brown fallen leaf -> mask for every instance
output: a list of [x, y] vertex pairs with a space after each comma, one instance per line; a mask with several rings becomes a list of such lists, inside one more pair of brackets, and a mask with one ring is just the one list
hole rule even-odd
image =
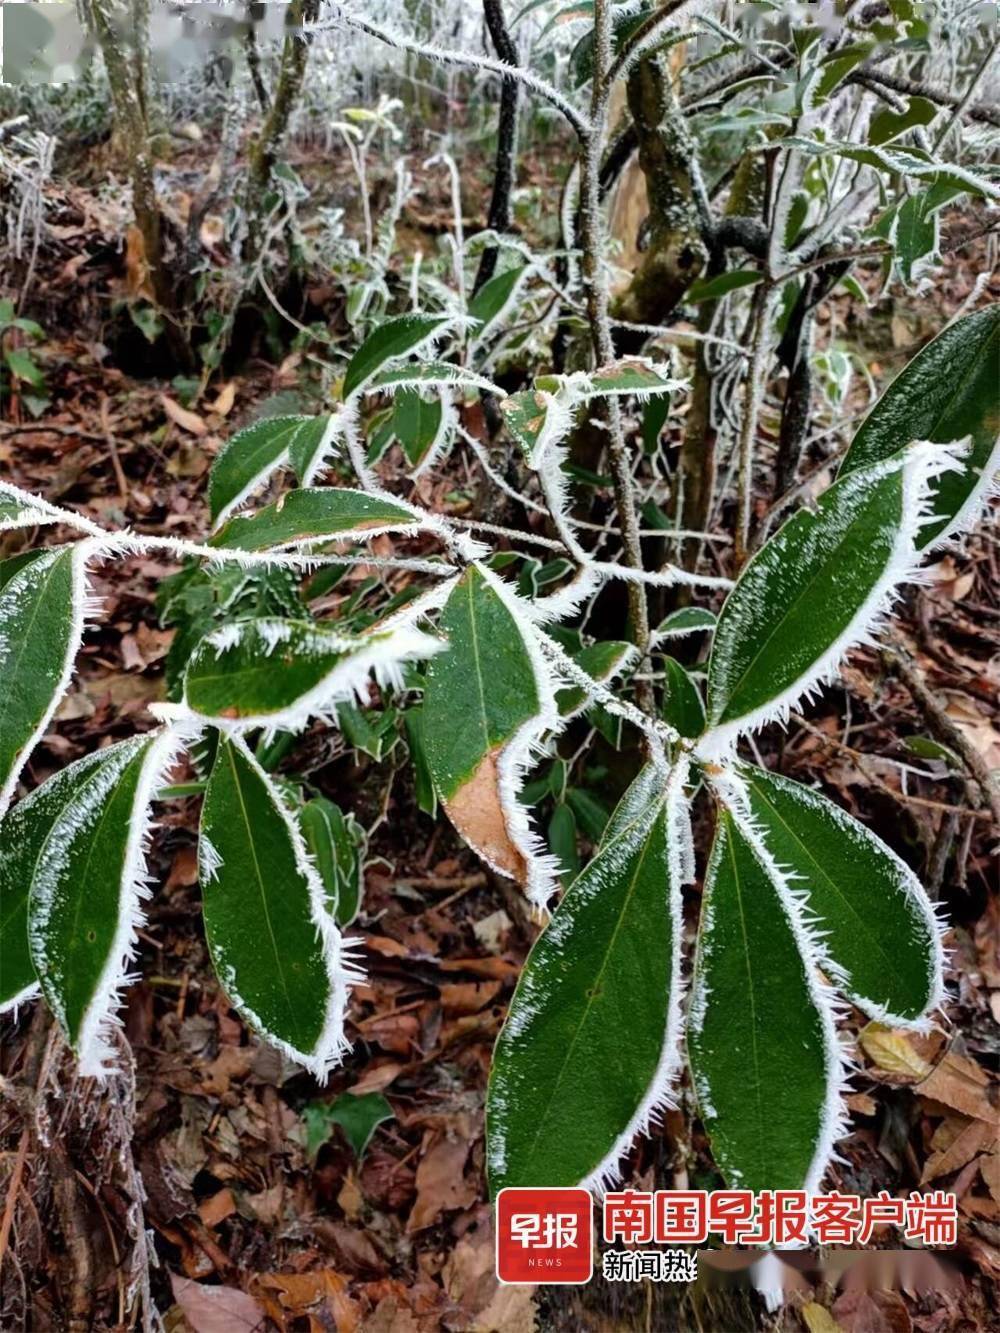
[[198, 1208], [199, 1215], [203, 1223], [211, 1228], [216, 1226], [236, 1211], [236, 1204], [232, 1191], [228, 1188], [224, 1188], [201, 1203]]
[[873, 1116], [877, 1114], [878, 1106], [875, 1100], [866, 1093], [854, 1093], [845, 1098], [846, 1104], [852, 1112], [867, 1116]]
[[207, 1286], [172, 1273], [170, 1277], [174, 1298], [194, 1333], [262, 1333], [266, 1325], [266, 1314], [251, 1295], [238, 1289], [224, 1286]]
[[235, 402], [236, 388], [236, 381], [232, 380], [222, 385], [215, 399], [209, 406], [208, 410], [218, 415], [227, 417]]
[[950, 1050], [932, 1071], [916, 1086], [915, 1091], [922, 1096], [952, 1108], [971, 1118], [983, 1120], [995, 1127], [1000, 1113], [1000, 1085], [973, 1061]]
[[815, 1302], [807, 1302], [801, 1308], [800, 1313], [809, 1333], [843, 1333], [842, 1329], [828, 1310]]
[[892, 1291], [868, 1291], [861, 1289], [852, 1289], [844, 1292], [833, 1305], [833, 1315], [844, 1333], [912, 1333], [913, 1324], [905, 1304], [900, 1295]]
[[924, 1079], [931, 1071], [931, 1067], [915, 1049], [905, 1034], [877, 1022], [869, 1022], [859, 1035], [859, 1041], [866, 1054], [878, 1068], [890, 1073], [914, 1079]]
[[455, 1014], [470, 1014], [478, 1012], [495, 998], [500, 990], [500, 981], [484, 981], [486, 982], [442, 983], [439, 988], [443, 1007], [446, 1013]]
[[413, 1312], [403, 1304], [401, 1299], [393, 1295], [382, 1297], [371, 1315], [367, 1318], [362, 1326], [362, 1333], [421, 1333], [421, 1327], [417, 1322]]
[[520, 972], [520, 966], [508, 960], [498, 957], [482, 958], [444, 959], [437, 964], [441, 972], [467, 972], [474, 975], [502, 980], [516, 977]]
[[306, 1315], [311, 1309], [322, 1308], [332, 1316], [338, 1333], [354, 1333], [360, 1322], [359, 1306], [347, 1295], [347, 1280], [340, 1274], [329, 1268], [303, 1273], [274, 1273], [258, 1274], [251, 1284], [258, 1290], [275, 1293], [281, 1311], [297, 1317]]
[[989, 1189], [991, 1196], [996, 1203], [1000, 1204], [1000, 1155], [995, 1153], [983, 1158], [980, 1164], [980, 1168], [983, 1178]]
[[405, 1064], [393, 1061], [384, 1062], [370, 1065], [351, 1088], [350, 1092], [357, 1096], [384, 1090], [407, 1068]]
[[465, 1180], [464, 1169], [471, 1145], [467, 1139], [441, 1136], [421, 1158], [416, 1174], [417, 1197], [406, 1224], [406, 1231], [411, 1234], [430, 1225], [444, 1212], [469, 1206], [476, 1200], [478, 1190], [475, 1182]]
[[449, 1255], [442, 1270], [442, 1277], [447, 1295], [462, 1309], [462, 1328], [472, 1333], [534, 1333], [537, 1323], [534, 1298], [536, 1287], [528, 1284], [507, 1286], [499, 1283], [495, 1273], [494, 1240], [491, 1226], [486, 1224], [477, 1228], [459, 1241]]
[[505, 911], [501, 908], [473, 923], [473, 932], [478, 942], [488, 953], [499, 954], [503, 951], [513, 923]]
[[208, 427], [201, 417], [195, 413], [185, 409], [165, 394], [160, 394], [160, 402], [164, 411], [170, 420], [189, 433], [200, 437], [207, 434]]
[[126, 272], [126, 289], [130, 297], [154, 301], [155, 297], [150, 280], [143, 233], [136, 225], [127, 227], [126, 236], [125, 268]]
[[921, 1178], [922, 1183], [932, 1180], [959, 1170], [974, 1158], [988, 1142], [995, 1139], [996, 1131], [983, 1120], [970, 1120], [949, 1145], [940, 1152], [936, 1152], [926, 1160]]

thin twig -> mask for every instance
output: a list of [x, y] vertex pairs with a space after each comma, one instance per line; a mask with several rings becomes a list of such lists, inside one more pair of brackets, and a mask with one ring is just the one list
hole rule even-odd
[[562, 113], [582, 140], [588, 137], [591, 127], [586, 118], [551, 84], [519, 66], [513, 66], [503, 61], [417, 41], [335, 8], [332, 20], [310, 26], [306, 31], [320, 31], [334, 29], [344, 24], [366, 33], [390, 46], [448, 64], [483, 70], [516, 80], [542, 97]]
[[957, 753], [980, 790], [984, 804], [988, 804], [1000, 830], [1000, 771], [990, 769], [981, 753], [948, 715], [929, 687], [923, 674], [916, 662], [901, 649], [886, 646], [881, 653], [884, 664], [900, 678], [923, 713], [929, 727], [937, 739]]
[[737, 571], [744, 565], [749, 552], [749, 545], [754, 453], [760, 405], [764, 390], [763, 380], [766, 370], [770, 301], [766, 286], [762, 284], [755, 289], [751, 314], [752, 337], [750, 362], [747, 368], [738, 446], [738, 509], [734, 543], [735, 563]]
[[[615, 355], [609, 315], [609, 287], [604, 262], [605, 250], [600, 185], [601, 148], [606, 125], [610, 87], [612, 18], [610, 0], [594, 0], [594, 64], [591, 107], [592, 133], [581, 146], [580, 163], [581, 184], [580, 207], [583, 275], [595, 357], [598, 367], [613, 362]], [[619, 402], [612, 398], [607, 403], [608, 453], [626, 563], [638, 572], [643, 568], [641, 545], [632, 479]], [[631, 581], [628, 590], [632, 635], [644, 666], [649, 644], [649, 622], [646, 590], [639, 581]], [[636, 694], [644, 711], [651, 712], [656, 702], [649, 682], [640, 684]]]

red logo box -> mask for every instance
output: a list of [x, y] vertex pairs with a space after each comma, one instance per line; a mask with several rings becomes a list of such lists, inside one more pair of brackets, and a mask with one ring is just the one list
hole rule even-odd
[[592, 1278], [593, 1269], [592, 1198], [587, 1190], [577, 1188], [524, 1189], [507, 1187], [498, 1194], [496, 1204], [496, 1258], [497, 1276], [502, 1283], [584, 1284]]

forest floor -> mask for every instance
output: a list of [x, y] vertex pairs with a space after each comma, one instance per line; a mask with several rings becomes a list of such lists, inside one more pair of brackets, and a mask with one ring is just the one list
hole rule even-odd
[[[157, 878], [123, 1024], [135, 1070], [102, 1086], [80, 1079], [40, 1007], [2, 1025], [0, 1231], [3, 1327], [123, 1329], [129, 1284], [150, 1266], [151, 1295], [172, 1333], [273, 1329], [378, 1333], [557, 1330], [806, 1328], [812, 1333], [943, 1333], [1000, 1328], [1000, 1159], [997, 1140], [1000, 1021], [1000, 909], [990, 828], [960, 769], [922, 742], [936, 726], [876, 649], [854, 652], [840, 685], [759, 742], [761, 752], [799, 780], [819, 783], [920, 870], [951, 924], [949, 1029], [922, 1036], [887, 1031], [851, 1012], [845, 1028], [861, 1041], [850, 1104], [854, 1118], [830, 1187], [866, 1195], [933, 1185], [956, 1192], [961, 1218], [958, 1246], [919, 1282], [875, 1287], [859, 1267], [842, 1279], [804, 1264], [791, 1305], [776, 1317], [722, 1269], [682, 1294], [594, 1283], [574, 1292], [497, 1285], [484, 1177], [483, 1100], [491, 1050], [517, 975], [538, 928], [518, 893], [477, 863], [446, 824], [419, 814], [406, 768], [377, 763], [317, 732], [303, 735], [288, 762], [372, 829], [362, 915], [353, 930], [368, 979], [353, 992], [349, 1029], [354, 1051], [324, 1089], [249, 1035], [218, 986], [209, 964], [197, 900], [194, 799], [164, 805], [152, 865]], [[271, 359], [260, 347], [217, 379], [197, 406], [184, 408], [176, 386], [105, 343], [108, 307], [127, 281], [114, 216], [103, 217], [93, 191], [65, 185], [59, 244], [42, 253], [27, 310], [47, 331], [37, 352], [51, 401], [39, 421], [8, 399], [0, 412], [0, 475], [103, 523], [199, 539], [208, 529], [204, 484], [213, 454], [264, 397], [296, 390], [304, 364], [301, 350]], [[936, 560], [925, 583], [908, 592], [890, 639], [907, 647], [928, 678], [946, 719], [993, 765], [1000, 765], [1000, 540], [985, 526]], [[93, 748], [152, 725], [147, 705], [164, 697], [163, 665], [173, 633], [157, 620], [156, 588], [175, 566], [142, 557], [99, 571], [95, 590], [102, 599], [72, 688], [26, 775], [32, 784]], [[821, 333], [854, 343], [876, 382], [884, 382], [969, 295], [978, 264], [976, 247], [957, 252], [935, 294], [895, 303], [891, 318], [837, 301]], [[630, 1179], [640, 1187], [717, 1184], [702, 1132], [682, 1091], [681, 1108], [629, 1156]], [[326, 1110], [343, 1094], [383, 1093], [391, 1108], [360, 1157]], [[475, 484], [457, 460], [422, 482], [421, 500], [460, 512]], [[427, 214], [446, 215], [446, 201], [432, 198]], [[150, 1255], [136, 1225], [143, 1207]], [[687, 905], [693, 924], [699, 893], [692, 887]], [[403, 219], [427, 231], [427, 215]]]

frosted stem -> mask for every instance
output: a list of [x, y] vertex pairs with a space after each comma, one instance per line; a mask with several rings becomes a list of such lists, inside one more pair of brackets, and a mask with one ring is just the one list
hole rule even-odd
[[[580, 163], [582, 271], [597, 367], [612, 363], [615, 355], [609, 313], [609, 290], [605, 259], [605, 235], [600, 200], [600, 167], [608, 113], [609, 74], [612, 48], [612, 13], [610, 0], [594, 0], [594, 67], [590, 134], [581, 141]], [[642, 570], [642, 554], [632, 477], [618, 400], [610, 398], [605, 406], [608, 431], [608, 453], [626, 563], [634, 569]], [[632, 638], [641, 655], [643, 668], [649, 645], [649, 622], [645, 587], [636, 580], [628, 585]], [[652, 712], [655, 706], [654, 693], [648, 681], [639, 681], [636, 693], [643, 711]]]
[[735, 560], [737, 572], [743, 565], [748, 556], [752, 491], [754, 452], [761, 401], [764, 393], [770, 313], [769, 293], [765, 284], [761, 284], [755, 289], [751, 317], [752, 332], [751, 357], [746, 376], [738, 446], [738, 509], [735, 536]]

